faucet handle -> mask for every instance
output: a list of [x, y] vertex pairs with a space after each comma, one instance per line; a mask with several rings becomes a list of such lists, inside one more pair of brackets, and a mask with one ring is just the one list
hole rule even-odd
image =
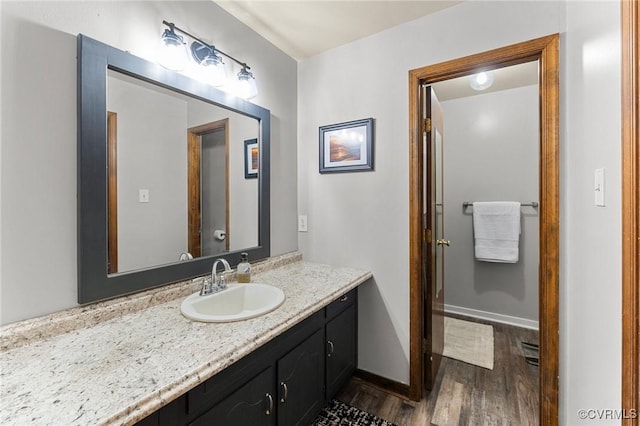
[[227, 288], [226, 277], [226, 272], [228, 271], [223, 271], [219, 276], [217, 285], [220, 289], [224, 289]]
[[212, 281], [210, 277], [204, 277], [200, 293], [201, 296], [209, 294], [211, 292], [213, 285]]

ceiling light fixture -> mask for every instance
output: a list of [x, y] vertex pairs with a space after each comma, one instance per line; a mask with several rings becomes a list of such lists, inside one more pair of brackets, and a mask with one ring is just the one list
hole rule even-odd
[[470, 87], [475, 90], [480, 91], [485, 90], [490, 87], [491, 87], [494, 81], [494, 74], [490, 71], [485, 72], [481, 72], [477, 74], [470, 76]]
[[[213, 45], [206, 42], [169, 22], [163, 20], [163, 24], [168, 26], [169, 28], [165, 30], [162, 36], [162, 43], [166, 47], [165, 52], [176, 46], [181, 46], [183, 53], [186, 49], [186, 45], [181, 36], [175, 33], [175, 30], [194, 40], [190, 46], [191, 55], [195, 62], [200, 66], [198, 73], [201, 79], [214, 86], [221, 87], [227, 87], [238, 96], [247, 99], [253, 99], [257, 94], [257, 87], [253, 73], [249, 72], [250, 67], [245, 63], [220, 50]], [[239, 65], [241, 69], [234, 82], [227, 81], [227, 71], [222, 56], [227, 58]], [[165, 63], [171, 64], [171, 60], [167, 60], [166, 52], [160, 62], [165, 67], [175, 70], [180, 70], [184, 68], [175, 68], [165, 65]], [[177, 56], [174, 51], [167, 56]]]

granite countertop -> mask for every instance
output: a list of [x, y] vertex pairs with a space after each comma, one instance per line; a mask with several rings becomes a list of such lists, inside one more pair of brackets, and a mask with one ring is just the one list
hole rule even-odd
[[[181, 315], [180, 306], [185, 294], [190, 294], [197, 285], [189, 282], [173, 286], [171, 296], [158, 297], [163, 290], [131, 296], [93, 308], [73, 308], [70, 314], [56, 314], [3, 327], [0, 331], [3, 343], [0, 355], [0, 425], [40, 424], [45, 425], [133, 424], [175, 399], [370, 278], [371, 272], [300, 261], [299, 257], [289, 264], [281, 265], [254, 275], [251, 281], [271, 284], [282, 289], [286, 297], [284, 304], [274, 311], [254, 319], [229, 323], [212, 323], [192, 322]], [[47, 335], [47, 324], [64, 324], [62, 334]], [[70, 317], [81, 323], [75, 330], [69, 321]], [[35, 337], [15, 336], [32, 333]], [[95, 321], [106, 316], [109, 320]], [[94, 319], [87, 323], [87, 315]]]

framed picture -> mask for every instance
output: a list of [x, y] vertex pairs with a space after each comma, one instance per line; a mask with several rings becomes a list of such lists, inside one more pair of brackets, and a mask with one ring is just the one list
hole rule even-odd
[[244, 140], [244, 161], [245, 179], [258, 178], [259, 156], [259, 152], [258, 143], [257, 139]]
[[319, 127], [319, 173], [347, 172], [356, 171], [368, 171], [373, 170], [373, 118], [358, 120]]

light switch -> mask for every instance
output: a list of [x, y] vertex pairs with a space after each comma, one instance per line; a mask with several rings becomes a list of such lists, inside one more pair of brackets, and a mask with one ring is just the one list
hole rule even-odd
[[298, 231], [301, 232], [307, 232], [307, 216], [305, 215], [299, 215], [298, 220]]
[[605, 206], [605, 168], [600, 168], [595, 170], [594, 177], [595, 177], [594, 181], [594, 191], [595, 197], [594, 202], [596, 206]]
[[147, 189], [139, 189], [139, 202], [142, 203], [148, 203], [149, 201], [149, 190]]

